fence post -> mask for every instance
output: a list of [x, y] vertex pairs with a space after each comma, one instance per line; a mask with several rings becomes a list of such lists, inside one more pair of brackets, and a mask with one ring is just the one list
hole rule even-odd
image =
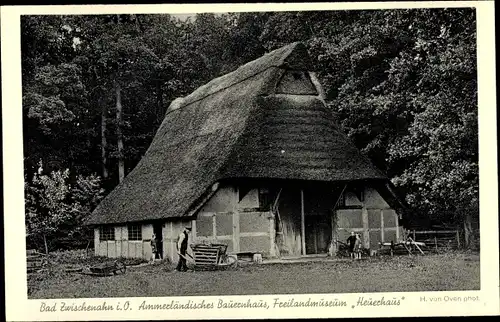
[[413, 241], [416, 241], [416, 233], [414, 228], [413, 233]]
[[458, 229], [457, 228], [456, 235], [457, 243], [457, 247], [458, 249], [462, 248], [460, 246], [460, 234]]
[[434, 237], [435, 244], [435, 248], [436, 252], [438, 251], [437, 240], [436, 234]]

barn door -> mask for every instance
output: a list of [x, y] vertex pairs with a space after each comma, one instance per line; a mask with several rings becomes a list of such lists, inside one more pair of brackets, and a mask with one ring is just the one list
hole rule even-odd
[[329, 245], [331, 237], [331, 224], [330, 217], [326, 216], [306, 216], [305, 220], [306, 228], [306, 254], [323, 254], [328, 252]]

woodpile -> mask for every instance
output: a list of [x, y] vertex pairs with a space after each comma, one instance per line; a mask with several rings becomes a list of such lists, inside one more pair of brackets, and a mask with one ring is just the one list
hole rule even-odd
[[31, 249], [32, 250], [27, 250], [26, 254], [27, 258], [27, 273], [33, 273], [40, 270], [44, 266], [47, 264], [47, 259], [45, 254], [43, 254]]

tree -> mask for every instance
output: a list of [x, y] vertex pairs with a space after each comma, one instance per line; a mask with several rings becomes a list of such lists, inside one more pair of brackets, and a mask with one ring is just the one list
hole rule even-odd
[[293, 41], [302, 41], [307, 44], [327, 96], [327, 102], [354, 143], [381, 169], [388, 175], [403, 193], [411, 207], [414, 217], [451, 224], [463, 222], [469, 231], [471, 217], [478, 217], [477, 113], [477, 94], [475, 44], [475, 15], [472, 9], [414, 9], [408, 10], [309, 12], [271, 13], [259, 37], [266, 47], [271, 49]]
[[83, 221], [102, 198], [103, 190], [100, 186], [100, 179], [95, 176], [86, 177], [82, 176], [77, 177], [74, 184], [71, 184], [70, 173], [68, 169], [61, 171], [54, 171], [48, 174], [43, 173], [42, 163], [38, 171], [31, 180], [25, 179], [25, 200], [27, 237], [34, 241], [43, 241], [43, 246], [47, 255], [49, 251], [49, 243], [58, 244], [56, 239], [65, 238], [84, 237]]

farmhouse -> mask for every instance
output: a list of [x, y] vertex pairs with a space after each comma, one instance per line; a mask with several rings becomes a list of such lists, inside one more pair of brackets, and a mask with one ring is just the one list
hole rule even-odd
[[360, 232], [365, 248], [377, 250], [379, 241], [398, 241], [400, 234], [400, 205], [387, 178], [362, 155], [339, 127], [325, 102], [322, 88], [314, 74], [305, 46], [300, 43], [293, 43], [272, 52], [202, 86], [189, 95], [173, 101], [149, 148], [137, 166], [99, 205], [88, 220], [88, 224], [95, 226], [95, 255], [149, 258], [151, 254], [150, 241], [153, 232], [161, 238], [163, 257], [177, 261], [176, 238], [184, 226], [191, 226], [194, 242], [216, 242], [228, 244], [228, 251], [234, 253], [247, 252], [260, 253], [265, 257], [289, 257], [336, 253], [337, 240], [345, 241], [351, 230]]

